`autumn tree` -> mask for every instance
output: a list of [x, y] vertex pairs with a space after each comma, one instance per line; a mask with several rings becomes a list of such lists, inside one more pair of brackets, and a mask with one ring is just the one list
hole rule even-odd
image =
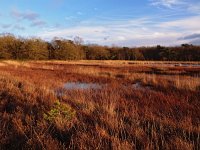
[[30, 38], [32, 39], [28, 39], [26, 42], [24, 47], [26, 47], [24, 48], [28, 50], [26, 51], [27, 57], [27, 59], [36, 60], [44, 60], [49, 58], [49, 53], [48, 46], [47, 42], [44, 41], [40, 39], [34, 38]]
[[96, 60], [94, 59], [99, 60], [105, 60], [109, 59], [110, 55], [110, 54], [107, 48], [102, 46], [96, 45], [89, 45], [91, 46], [86, 46], [85, 45], [84, 50], [86, 54], [86, 58], [92, 60]]
[[77, 46], [72, 42], [74, 41], [66, 40], [55, 39], [51, 42], [55, 59], [64, 60], [73, 60], [82, 59], [84, 56], [84, 54], [82, 50], [79, 46]]

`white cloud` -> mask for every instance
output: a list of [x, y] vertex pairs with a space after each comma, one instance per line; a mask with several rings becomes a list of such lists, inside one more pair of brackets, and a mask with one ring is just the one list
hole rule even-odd
[[11, 27], [13, 25], [11, 24], [3, 24], [0, 26], [4, 29], [7, 29]]
[[179, 4], [183, 4], [184, 3], [179, 0], [150, 0], [151, 5], [156, 6], [162, 6], [170, 8], [172, 8], [172, 6], [179, 5]]
[[15, 30], [19, 30], [24, 31], [25, 29], [25, 27], [19, 25], [15, 25], [13, 28]]
[[176, 20], [177, 21], [172, 21], [164, 22], [158, 25], [158, 27], [168, 29], [174, 29], [175, 31], [177, 30], [181, 30], [185, 32], [195, 32], [200, 31], [200, 14], [199, 16], [195, 16], [182, 19]]
[[195, 3], [197, 4], [188, 4], [188, 8], [187, 9], [188, 11], [196, 14], [200, 14], [200, 3]]
[[122, 36], [117, 36], [116, 40], [117, 39], [121, 41], [125, 41], [126, 39], [126, 37]]
[[150, 5], [155, 6], [159, 8], [170, 9], [175, 11], [172, 13], [181, 12], [182, 14], [188, 12], [186, 13], [200, 14], [200, 2], [195, 3], [188, 0], [149, 0], [150, 4]]
[[183, 37], [189, 34], [198, 33], [200, 32], [200, 16], [192, 17], [181, 19], [174, 21], [167, 21], [160, 23], [153, 22], [152, 18], [144, 18], [134, 19], [119, 21], [109, 21], [99, 24], [94, 24], [95, 20], [88, 20], [87, 23], [81, 24], [77, 26], [72, 27], [68, 28], [62, 28], [47, 29], [43, 32], [37, 34], [44, 39], [48, 39], [49, 40], [55, 37], [71, 38], [72, 40], [74, 36], [79, 36], [89, 43], [93, 43], [105, 45], [112, 45], [112, 44], [124, 46], [128, 46], [157, 45], [157, 44], [164, 45], [176, 45], [189, 42], [187, 39], [180, 39], [180, 37]]
[[78, 15], [83, 15], [83, 12], [78, 11], [77, 14]]
[[31, 24], [32, 27], [41, 27], [47, 24], [46, 23], [46, 22], [42, 20], [34, 20]]
[[64, 20], [72, 20], [77, 18], [74, 16], [68, 16], [64, 18], [66, 19]]
[[[103, 37], [104, 34], [101, 33], [106, 30], [106, 28], [99, 26], [92, 27], [86, 26], [85, 27], [81, 26], [76, 26], [78, 27], [73, 27], [64, 29], [60, 29], [56, 30], [57, 29], [51, 30], [51, 29], [44, 32], [38, 34], [38, 36], [39, 36], [46, 39], [52, 39], [54, 37], [66, 37], [70, 35], [83, 37], [87, 40], [97, 42], [102, 39], [100, 38]], [[98, 30], [98, 34], [97, 32]]]

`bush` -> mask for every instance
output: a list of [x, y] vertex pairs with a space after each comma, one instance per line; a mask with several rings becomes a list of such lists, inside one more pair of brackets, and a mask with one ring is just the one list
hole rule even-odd
[[51, 110], [44, 114], [44, 119], [49, 122], [53, 124], [57, 127], [61, 129], [63, 128], [64, 129], [65, 127], [69, 127], [75, 118], [76, 113], [75, 112], [71, 107], [66, 104], [62, 104], [58, 101], [56, 102], [55, 102], [52, 108], [51, 109]]

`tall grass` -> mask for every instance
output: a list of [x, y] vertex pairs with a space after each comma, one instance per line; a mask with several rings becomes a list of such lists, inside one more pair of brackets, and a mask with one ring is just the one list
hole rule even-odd
[[[72, 65], [67, 63], [37, 62], [25, 62], [29, 65], [20, 65], [16, 68], [12, 65], [0, 66], [0, 139], [0, 149], [121, 149], [178, 149], [200, 149], [200, 128], [199, 124], [200, 120], [200, 113], [199, 109], [200, 103], [199, 99], [200, 91], [196, 88], [199, 84], [199, 78], [188, 75], [174, 75], [164, 74], [166, 75], [144, 73], [150, 69], [147, 67], [130, 66], [125, 68], [117, 66], [92, 66]], [[66, 90], [61, 85], [67, 81], [88, 82], [107, 83], [102, 89], [76, 89]], [[133, 88], [132, 84], [139, 81], [143, 87], [147, 86], [151, 88]], [[194, 81], [190, 83], [187, 82], [188, 79]], [[186, 86], [190, 84], [191, 88]]]

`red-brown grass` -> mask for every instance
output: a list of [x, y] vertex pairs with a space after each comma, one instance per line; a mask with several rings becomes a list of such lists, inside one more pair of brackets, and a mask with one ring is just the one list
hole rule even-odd
[[[0, 149], [121, 149], [200, 149], [200, 100], [199, 102], [200, 89], [199, 72], [192, 72], [188, 73], [188, 67], [182, 70], [174, 69], [167, 67], [130, 64], [126, 62], [114, 63], [110, 65], [106, 62], [96, 64], [79, 62], [74, 63], [70, 62], [4, 62], [5, 65], [0, 65], [0, 131]], [[103, 86], [101, 89], [65, 89], [63, 84], [67, 82], [76, 82], [97, 83]], [[139, 87], [132, 85], [138, 83]], [[176, 70], [176, 74], [172, 71]]]

